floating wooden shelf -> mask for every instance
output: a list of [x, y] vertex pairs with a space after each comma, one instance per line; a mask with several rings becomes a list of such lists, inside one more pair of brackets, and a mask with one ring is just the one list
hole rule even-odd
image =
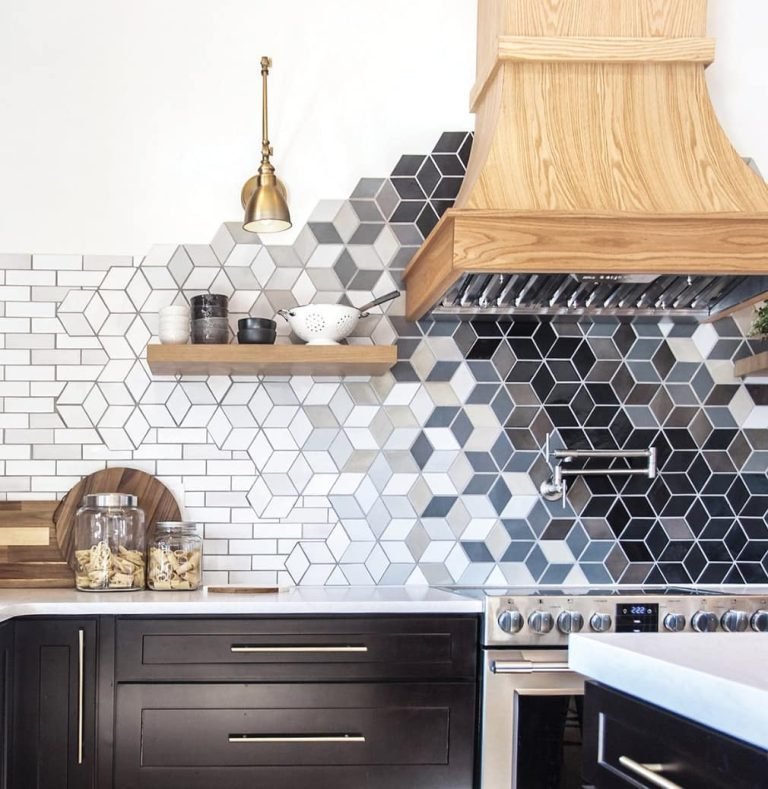
[[743, 377], [751, 375], [768, 375], [768, 352], [764, 352], [738, 360], [734, 364], [734, 372], [737, 377]]
[[397, 357], [396, 346], [337, 345], [332, 346], [284, 345], [148, 345], [147, 359], [151, 372], [159, 375], [292, 375], [341, 376], [380, 376], [395, 365]]

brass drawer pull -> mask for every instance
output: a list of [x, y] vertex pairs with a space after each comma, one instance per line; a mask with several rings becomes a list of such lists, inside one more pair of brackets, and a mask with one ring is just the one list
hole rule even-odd
[[619, 763], [633, 774], [638, 776], [652, 785], [661, 789], [684, 789], [681, 786], [667, 779], [658, 773], [665, 767], [659, 764], [641, 764], [626, 756], [619, 756]]
[[368, 648], [364, 646], [343, 645], [331, 646], [255, 646], [234, 644], [230, 647], [230, 651], [234, 653], [364, 653], [368, 652]]
[[234, 734], [229, 736], [228, 741], [231, 743], [366, 743], [366, 736], [349, 734], [337, 735], [265, 735], [243, 734]]
[[77, 707], [78, 711], [77, 734], [77, 764], [83, 764], [84, 756], [84, 650], [85, 644], [84, 640], [85, 636], [83, 628], [78, 630], [78, 694]]

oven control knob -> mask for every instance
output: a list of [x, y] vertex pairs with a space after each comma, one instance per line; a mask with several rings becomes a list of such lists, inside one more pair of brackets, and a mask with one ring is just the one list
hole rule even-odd
[[727, 632], [745, 632], [749, 626], [749, 617], [747, 613], [739, 610], [732, 609], [723, 614], [720, 621], [721, 627]]
[[693, 616], [691, 620], [691, 624], [694, 630], [700, 633], [713, 632], [717, 630], [718, 620], [716, 614], [709, 612], [701, 611], [697, 611]]
[[608, 632], [612, 626], [612, 619], [610, 615], [605, 613], [594, 613], [590, 619], [590, 626], [593, 631], [599, 633]]
[[535, 611], [529, 615], [528, 622], [529, 626], [535, 633], [542, 634], [549, 633], [552, 629], [554, 624], [554, 620], [551, 613], [543, 611]]
[[768, 632], [768, 610], [759, 610], [751, 617], [751, 626], [754, 631], [764, 633]]
[[501, 612], [498, 618], [498, 624], [501, 630], [509, 634], [513, 634], [517, 633], [522, 629], [524, 621], [523, 616], [519, 611], [513, 610], [506, 610]]
[[584, 620], [581, 613], [573, 611], [563, 611], [558, 615], [557, 622], [557, 626], [560, 632], [564, 634], [576, 633], [582, 630], [584, 624]]
[[686, 619], [683, 614], [675, 613], [669, 613], [664, 617], [663, 624], [665, 630], [675, 633], [684, 631], [686, 624]]

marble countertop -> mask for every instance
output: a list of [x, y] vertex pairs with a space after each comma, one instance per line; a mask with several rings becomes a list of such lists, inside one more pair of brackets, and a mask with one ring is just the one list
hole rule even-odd
[[768, 751], [768, 634], [686, 633], [671, 635], [633, 634], [572, 635], [569, 644], [569, 663], [572, 669], [601, 683]]
[[210, 593], [205, 590], [194, 592], [124, 592], [102, 593], [79, 592], [73, 589], [0, 589], [0, 621], [20, 616], [60, 616], [115, 615], [168, 615], [351, 614], [461, 614], [482, 612], [482, 602], [446, 591], [425, 587], [307, 587], [291, 587], [274, 594], [232, 594]]

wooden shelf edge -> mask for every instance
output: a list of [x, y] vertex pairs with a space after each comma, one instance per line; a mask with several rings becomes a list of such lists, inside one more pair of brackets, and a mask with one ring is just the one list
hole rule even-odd
[[751, 375], [764, 375], [768, 376], [768, 352], [761, 353], [738, 360], [734, 364], [734, 373], [736, 377], [743, 377]]
[[391, 369], [397, 361], [397, 346], [353, 345], [321, 346], [295, 345], [152, 345], [147, 346], [147, 362], [152, 373], [160, 376], [183, 375], [282, 375], [347, 376], [379, 376]]

